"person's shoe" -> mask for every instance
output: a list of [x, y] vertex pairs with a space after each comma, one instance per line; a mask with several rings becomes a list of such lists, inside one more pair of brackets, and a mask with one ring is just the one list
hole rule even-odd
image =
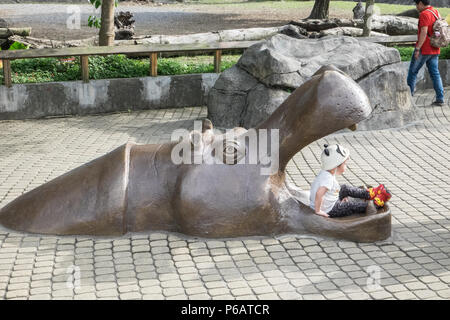
[[392, 196], [390, 192], [386, 189], [385, 189], [383, 185], [383, 189], [374, 197], [373, 201], [376, 207], [379, 208], [383, 207], [385, 203], [389, 201], [390, 200]]
[[432, 104], [432, 106], [443, 106], [445, 103], [442, 101], [434, 101]]
[[370, 199], [368, 200], [373, 200], [376, 196], [383, 193], [385, 189], [384, 185], [382, 184], [381, 183], [378, 187], [374, 188], [372, 187], [367, 189], [368, 193], [369, 191]]

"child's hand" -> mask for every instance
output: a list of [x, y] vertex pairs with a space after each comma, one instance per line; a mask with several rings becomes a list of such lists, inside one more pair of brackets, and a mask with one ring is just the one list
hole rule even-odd
[[349, 201], [348, 197], [346, 197], [342, 199], [342, 202], [348, 202]]
[[321, 210], [319, 212], [315, 212], [316, 214], [321, 216], [328, 217], [329, 217], [329, 215]]

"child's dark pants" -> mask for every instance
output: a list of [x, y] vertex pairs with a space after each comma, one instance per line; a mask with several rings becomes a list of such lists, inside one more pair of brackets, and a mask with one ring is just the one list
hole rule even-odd
[[341, 200], [349, 196], [349, 197], [362, 199], [369, 200], [370, 196], [369, 192], [365, 189], [363, 189], [344, 184], [341, 187], [339, 195], [339, 199], [336, 203], [332, 209], [328, 214], [331, 218], [337, 217], [341, 217], [348, 216], [354, 214], [360, 214], [365, 213], [369, 202], [363, 201], [365, 202], [354, 201], [350, 200], [346, 202], [344, 202]]

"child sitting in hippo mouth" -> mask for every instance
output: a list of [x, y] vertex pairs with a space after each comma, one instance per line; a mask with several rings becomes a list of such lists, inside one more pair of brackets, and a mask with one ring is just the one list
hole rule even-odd
[[[344, 184], [340, 186], [336, 179], [335, 175], [342, 175], [345, 171], [350, 152], [339, 144], [329, 146], [325, 143], [324, 149], [321, 155], [321, 167], [322, 169], [316, 177], [311, 186], [310, 197], [310, 207], [319, 215], [332, 218], [365, 213], [369, 214], [374, 213], [380, 208], [391, 198], [391, 194], [386, 190], [383, 184], [375, 188], [363, 189]], [[374, 201], [349, 201], [348, 196], [361, 199]]]

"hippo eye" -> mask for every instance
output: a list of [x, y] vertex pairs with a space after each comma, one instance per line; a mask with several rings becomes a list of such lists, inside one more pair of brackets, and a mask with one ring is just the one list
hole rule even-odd
[[233, 154], [238, 151], [237, 150], [237, 149], [232, 146], [227, 146], [224, 151], [225, 151], [226, 154]]
[[245, 155], [245, 147], [241, 145], [238, 141], [232, 140], [225, 140], [227, 141], [223, 141], [223, 163], [230, 165], [233, 165], [240, 161]]

